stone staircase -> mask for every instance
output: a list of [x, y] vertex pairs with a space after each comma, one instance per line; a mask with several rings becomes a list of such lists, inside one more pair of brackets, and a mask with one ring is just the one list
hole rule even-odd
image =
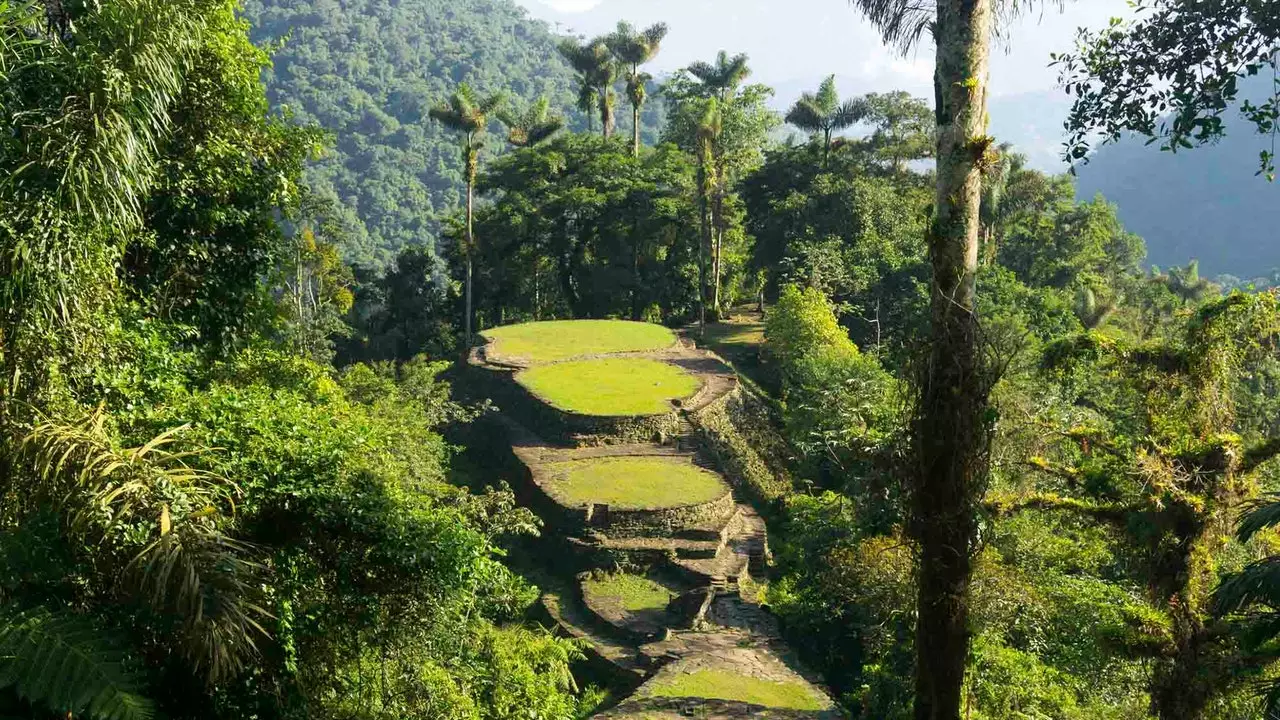
[[[516, 495], [544, 518], [550, 538], [548, 565], [559, 576], [538, 584], [544, 589], [540, 604], [547, 621], [563, 635], [584, 641], [593, 674], [609, 676], [625, 697], [620, 704], [598, 716], [617, 719], [720, 718], [770, 718], [792, 720], [839, 717], [832, 701], [781, 642], [777, 621], [744, 591], [752, 579], [766, 579], [771, 561], [765, 520], [749, 505], [734, 499], [726, 481], [724, 503], [715, 501], [693, 508], [655, 508], [648, 520], [642, 511], [624, 511], [593, 503], [577, 508], [563, 506], [546, 490], [547, 466], [602, 458], [659, 457], [688, 461], [715, 473], [718, 469], [702, 455], [694, 411], [736, 390], [736, 380], [712, 354], [684, 346], [663, 356], [704, 378], [702, 391], [676, 411], [650, 443], [602, 440], [601, 435], [561, 435], [547, 442], [504, 411], [497, 427], [508, 436], [514, 456], [528, 472]], [[813, 707], [793, 709], [708, 697], [662, 697], [665, 686], [690, 673], [718, 673], [755, 678], [766, 688], [781, 685], [794, 688]], [[606, 612], [585, 599], [583, 586], [591, 572], [623, 572], [648, 578], [660, 578], [675, 595], [669, 605], [641, 613]], [[483, 353], [476, 353], [472, 363], [485, 361]], [[625, 525], [614, 521], [629, 512]]]

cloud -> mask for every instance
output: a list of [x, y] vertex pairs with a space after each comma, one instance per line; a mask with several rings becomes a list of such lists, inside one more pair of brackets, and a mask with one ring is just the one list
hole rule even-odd
[[565, 13], [579, 13], [588, 11], [596, 7], [601, 4], [603, 0], [540, 0], [546, 5], [558, 12]]

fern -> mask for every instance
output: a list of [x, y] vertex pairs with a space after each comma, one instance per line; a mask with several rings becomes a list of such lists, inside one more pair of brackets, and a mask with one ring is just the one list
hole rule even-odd
[[100, 630], [85, 618], [65, 613], [53, 613], [45, 609], [22, 611], [0, 607], [0, 688], [12, 688], [23, 700], [63, 713], [86, 716], [98, 720], [148, 720], [154, 716], [153, 703], [141, 694], [142, 681], [126, 666], [121, 652], [115, 649]]
[[[254, 549], [219, 530], [225, 519], [221, 507], [233, 508], [234, 485], [218, 475], [188, 465], [186, 461], [209, 453], [209, 448], [180, 451], [171, 450], [184, 426], [170, 430], [135, 448], [118, 448], [107, 428], [109, 416], [101, 407], [74, 423], [40, 422], [23, 441], [24, 456], [37, 480], [33, 496], [62, 512], [73, 535], [96, 545], [116, 544], [130, 555], [115, 578], [124, 594], [149, 604], [153, 612], [176, 621], [179, 651], [210, 685], [237, 674], [258, 652], [256, 641], [269, 635], [260, 622], [271, 616], [259, 602], [262, 565], [253, 559]], [[136, 528], [152, 527], [144, 544], [137, 543]]]

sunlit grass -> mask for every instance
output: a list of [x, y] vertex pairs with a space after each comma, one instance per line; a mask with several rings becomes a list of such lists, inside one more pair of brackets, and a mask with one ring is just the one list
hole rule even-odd
[[548, 466], [549, 476], [546, 489], [560, 502], [571, 507], [593, 503], [607, 504], [616, 509], [660, 508], [699, 504], [721, 497], [727, 492], [727, 487], [717, 475], [681, 458], [641, 457], [614, 457], [553, 464]]
[[601, 578], [594, 578], [583, 582], [583, 591], [585, 595], [608, 601], [615, 601], [628, 611], [660, 610], [665, 608], [674, 596], [666, 587], [646, 577], [622, 573], [618, 573]]
[[802, 710], [821, 710], [826, 707], [811, 687], [798, 682], [784, 682], [765, 680], [718, 670], [698, 670], [691, 673], [675, 675], [659, 681], [649, 689], [649, 694], [655, 696], [709, 698], [750, 703], [772, 708]]
[[482, 335], [491, 341], [494, 355], [508, 359], [517, 359], [532, 363], [551, 362], [588, 355], [655, 350], [671, 347], [676, 341], [675, 334], [668, 328], [648, 323], [614, 320], [571, 320], [538, 322], [506, 326], [484, 331]]
[[761, 346], [764, 341], [764, 322], [734, 322], [732, 323], [719, 323], [708, 325], [706, 329], [707, 334], [706, 341], [713, 346], [726, 346], [738, 349], [744, 349]]
[[574, 361], [532, 367], [517, 374], [515, 379], [544, 401], [559, 409], [590, 415], [611, 416], [660, 414], [672, 410], [671, 401], [690, 397], [697, 392], [700, 382], [696, 377], [673, 365], [644, 358], [605, 358], [592, 360]]

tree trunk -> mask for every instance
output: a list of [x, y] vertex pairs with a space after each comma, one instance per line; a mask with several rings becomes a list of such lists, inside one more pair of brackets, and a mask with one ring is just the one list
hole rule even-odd
[[972, 552], [976, 531], [975, 510], [987, 477], [987, 379], [983, 377], [975, 303], [981, 180], [979, 163], [990, 141], [986, 136], [985, 98], [992, 13], [990, 0], [940, 0], [937, 5], [935, 92], [938, 133], [935, 216], [928, 243], [933, 275], [931, 298], [931, 339], [928, 361], [920, 374], [919, 403], [914, 431], [917, 459], [913, 523], [920, 554], [916, 648], [917, 663], [914, 714], [916, 720], [959, 720], [969, 639], [968, 618]]
[[599, 108], [602, 124], [603, 137], [607, 139], [612, 136], [614, 129], [614, 124], [613, 109], [608, 99], [607, 90], [602, 90], [599, 95]]
[[640, 153], [641, 144], [640, 133], [640, 123], [641, 107], [637, 104], [633, 104], [633, 156], [638, 157]]
[[466, 230], [465, 234], [466, 246], [465, 309], [465, 343], [464, 352], [469, 353], [472, 346], [473, 312], [473, 262], [474, 246], [473, 223], [473, 199], [475, 179], [475, 161], [472, 151], [468, 151], [468, 169], [466, 211]]
[[824, 129], [824, 153], [823, 166], [824, 170], [828, 168], [829, 164], [829, 158], [831, 146], [831, 129]]
[[641, 299], [642, 284], [640, 268], [641, 240], [639, 229], [639, 216], [633, 218], [631, 233], [632, 237], [633, 255], [632, 301], [631, 316], [632, 321], [640, 321], [642, 312]]
[[713, 300], [712, 304], [714, 315], [718, 320], [722, 317], [721, 312], [721, 287], [722, 267], [721, 263], [724, 234], [724, 230], [722, 226], [715, 227], [715, 234], [713, 264], [713, 276], [714, 280], [713, 289]]
[[708, 174], [706, 170], [706, 162], [705, 157], [698, 168], [698, 181], [700, 202], [701, 226], [698, 245], [699, 290], [698, 295], [699, 317], [699, 332], [700, 338], [705, 338], [706, 312], [705, 306], [706, 284], [706, 270], [705, 253], [711, 237], [710, 211], [708, 199]]
[[1176, 644], [1171, 662], [1166, 666], [1157, 670], [1153, 678], [1151, 692], [1152, 708], [1160, 720], [1199, 720], [1203, 717], [1209, 701], [1221, 688], [1214, 689], [1214, 673], [1205, 671], [1214, 664], [1208, 656], [1211, 652], [1203, 621], [1192, 612], [1175, 612], [1173, 634]]

